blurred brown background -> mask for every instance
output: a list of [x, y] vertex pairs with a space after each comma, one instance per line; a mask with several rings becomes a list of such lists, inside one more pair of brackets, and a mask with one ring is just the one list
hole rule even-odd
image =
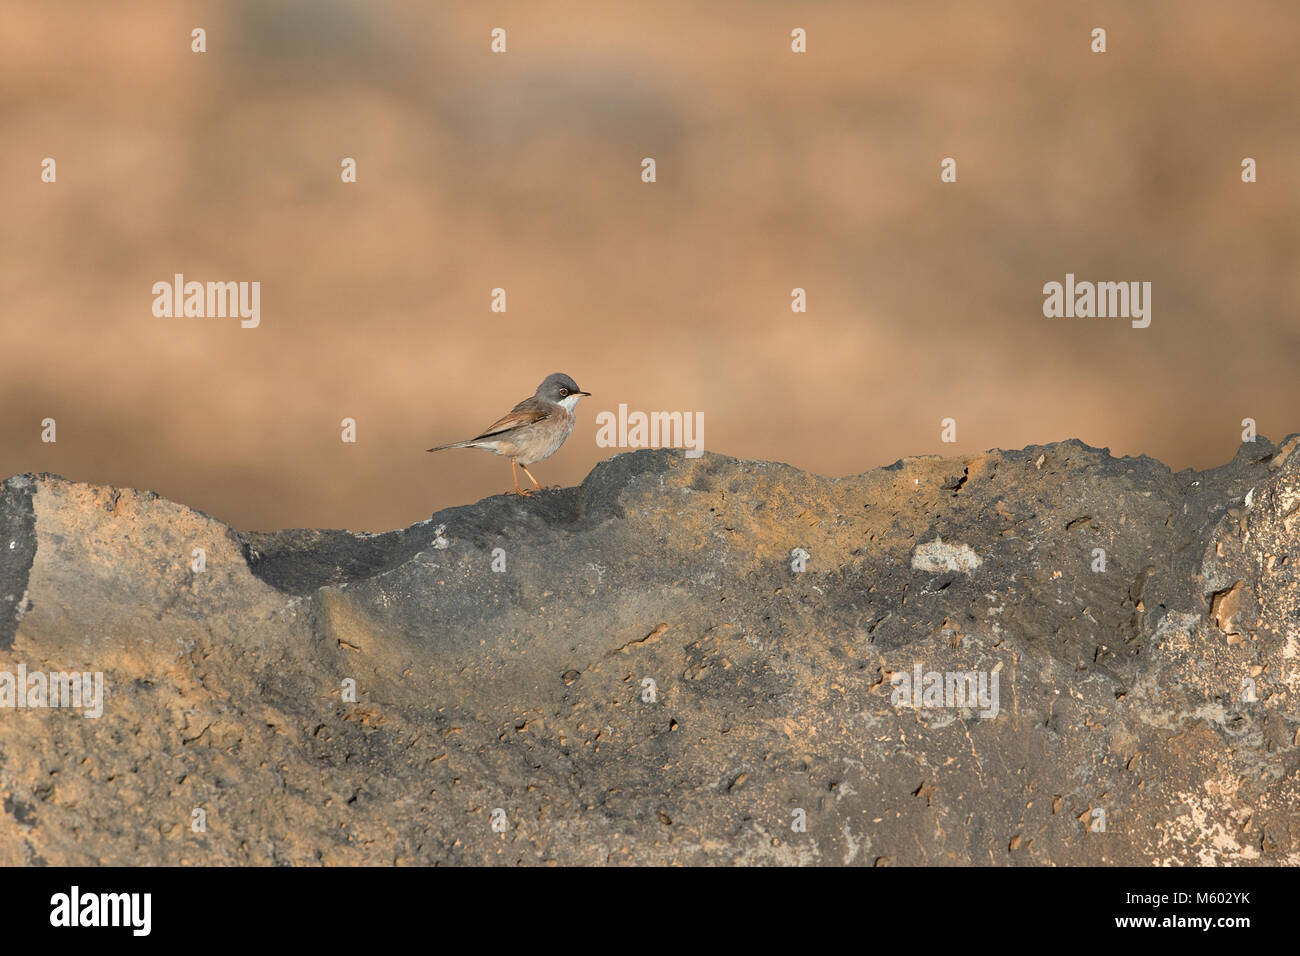
[[[429, 445], [471, 436], [559, 369], [593, 392], [566, 447], [532, 470], [545, 483], [575, 483], [612, 451], [595, 447], [594, 415], [605, 408], [703, 411], [707, 449], [841, 476], [921, 453], [957, 454], [1074, 437], [1180, 467], [1219, 464], [1233, 454], [1246, 415], [1271, 439], [1299, 429], [1300, 96], [1296, 76], [1300, 7], [1293, 3], [776, 3], [442, 3], [285, 0], [100, 4], [7, 0], [0, 43], [0, 313], [0, 473], [47, 470], [85, 481], [150, 488], [244, 528], [306, 526], [391, 529], [510, 487], [509, 462], [477, 450], [424, 454]], [[1153, 324], [1142, 331], [1119, 319], [1044, 319], [1042, 285], [1070, 271], [1080, 279], [1152, 281]], [[261, 281], [261, 328], [243, 331], [235, 319], [155, 319], [151, 285], [178, 272], [193, 280]], [[1107, 28], [1109, 53], [1089, 52], [1092, 27]], [[359, 183], [340, 183], [341, 158], [357, 158]], [[809, 313], [791, 314], [790, 290], [808, 289]], [[790, 53], [791, 28], [807, 29], [809, 53]], [[489, 53], [489, 31], [507, 29], [508, 53]], [[339, 441], [341, 418], [358, 420], [358, 444]], [[491, 289], [507, 289], [509, 313], [489, 312]], [[657, 159], [658, 183], [640, 182], [641, 157]], [[957, 445], [940, 442], [940, 419], [957, 419]], [[1259, 161], [1259, 183], [1240, 182], [1244, 156]], [[40, 420], [57, 419], [58, 444], [40, 442]], [[939, 182], [943, 157], [957, 159], [958, 183]], [[57, 159], [57, 184], [39, 181], [43, 157]], [[189, 52], [193, 27], [207, 29], [207, 53]]]

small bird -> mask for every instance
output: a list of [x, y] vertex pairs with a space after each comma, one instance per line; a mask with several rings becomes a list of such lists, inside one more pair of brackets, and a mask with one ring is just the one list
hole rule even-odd
[[434, 447], [426, 451], [433, 452], [453, 448], [484, 448], [511, 459], [516, 494], [529, 497], [533, 492], [519, 487], [516, 464], [521, 468], [539, 491], [541, 487], [526, 466], [548, 458], [558, 450], [572, 431], [575, 423], [574, 409], [581, 397], [591, 395], [579, 388], [572, 378], [563, 373], [552, 373], [539, 385], [534, 395], [521, 401], [506, 415], [491, 425], [475, 438]]

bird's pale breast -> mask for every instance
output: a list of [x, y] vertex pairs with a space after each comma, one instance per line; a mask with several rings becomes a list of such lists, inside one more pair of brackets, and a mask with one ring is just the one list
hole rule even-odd
[[572, 431], [576, 420], [574, 414], [561, 406], [557, 406], [558, 415], [554, 415], [534, 425], [519, 429], [517, 434], [511, 436], [515, 451], [513, 455], [521, 464], [528, 465], [548, 458], [558, 450]]

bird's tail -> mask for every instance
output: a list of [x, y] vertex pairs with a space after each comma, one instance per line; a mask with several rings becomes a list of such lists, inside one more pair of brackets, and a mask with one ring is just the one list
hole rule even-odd
[[434, 452], [444, 450], [457, 448], [472, 447], [478, 443], [474, 440], [456, 442], [433, 447], [426, 450], [429, 452]]

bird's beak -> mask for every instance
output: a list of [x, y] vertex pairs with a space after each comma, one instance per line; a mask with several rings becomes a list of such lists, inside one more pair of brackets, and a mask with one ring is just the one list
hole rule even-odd
[[583, 396], [587, 396], [590, 397], [592, 393], [588, 392], [579, 390], [578, 394]]

